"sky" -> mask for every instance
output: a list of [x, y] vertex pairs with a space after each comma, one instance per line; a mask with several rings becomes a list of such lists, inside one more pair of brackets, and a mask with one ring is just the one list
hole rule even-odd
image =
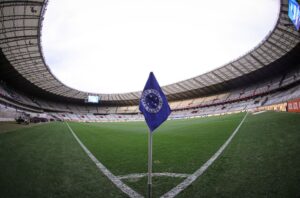
[[87, 0], [83, 1], [75, 0], [49, 0], [43, 24], [42, 35], [42, 46], [45, 60], [52, 73], [67, 86], [83, 91], [94, 93], [123, 93], [143, 90], [150, 71], [154, 73], [160, 85], [163, 86], [194, 77], [222, 66], [250, 51], [262, 41], [273, 28], [278, 17], [280, 0], [216, 0], [212, 1], [202, 0]]

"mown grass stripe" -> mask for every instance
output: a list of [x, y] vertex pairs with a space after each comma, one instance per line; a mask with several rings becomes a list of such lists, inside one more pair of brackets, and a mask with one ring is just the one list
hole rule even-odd
[[188, 177], [182, 182], [168, 192], [164, 194], [161, 198], [172, 198], [179, 194], [181, 192], [194, 182], [197, 178], [203, 174], [208, 168], [221, 154], [231, 141], [242, 125], [246, 118], [248, 114], [248, 111], [238, 126], [232, 134], [228, 139], [220, 148], [207, 162], [191, 175]]
[[99, 161], [97, 159], [85, 146], [79, 139], [67, 122], [66, 123], [70, 131], [76, 140], [82, 148], [90, 158], [96, 165], [101, 172], [106, 176], [122, 191], [132, 198], [139, 198], [144, 197], [132, 189], [124, 183], [117, 177], [113, 174]]

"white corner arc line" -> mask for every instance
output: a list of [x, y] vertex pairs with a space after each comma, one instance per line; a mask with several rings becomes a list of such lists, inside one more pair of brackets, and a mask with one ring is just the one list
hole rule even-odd
[[114, 183], [116, 187], [117, 187], [122, 191], [132, 198], [143, 198], [143, 196], [138, 193], [121, 181], [118, 177], [113, 174], [99, 161], [97, 159], [85, 146], [79, 139], [67, 122], [66, 123], [70, 131], [79, 144], [86, 153], [90, 158], [96, 165], [101, 172], [109, 179], [110, 179], [112, 183]]
[[238, 126], [235, 130], [227, 140], [212, 157], [203, 165], [191, 175], [188, 177], [182, 182], [168, 192], [161, 196], [161, 198], [172, 198], [174, 197], [181, 192], [191, 184], [200, 176], [204, 173], [207, 169], [221, 154], [231, 141], [242, 125], [248, 114], [248, 111]]
[[[185, 178], [189, 176], [190, 176], [190, 174], [178, 173], [173, 173], [165, 172], [163, 173], [152, 173], [151, 175], [154, 177], [161, 177], [163, 176], [170, 177]], [[148, 173], [133, 173], [135, 174], [130, 174], [126, 175], [116, 176], [120, 179], [131, 179], [140, 178], [148, 176]]]

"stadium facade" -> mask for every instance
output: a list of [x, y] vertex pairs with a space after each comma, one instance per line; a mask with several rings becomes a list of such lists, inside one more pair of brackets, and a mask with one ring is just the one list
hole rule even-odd
[[[47, 6], [47, 0], [14, 1], [1, 0], [0, 5], [0, 81], [0, 94], [1, 114], [3, 118], [11, 119], [15, 116], [12, 111], [23, 111], [40, 114], [47, 113], [57, 118], [75, 120], [82, 120], [90, 121], [110, 118], [114, 120], [122, 119], [124, 115], [139, 115], [138, 104], [141, 92], [134, 92], [118, 94], [89, 93], [70, 88], [57, 79], [46, 63], [43, 54], [41, 38], [43, 19]], [[194, 116], [204, 116], [212, 114], [219, 114], [250, 109], [255, 110], [263, 108], [268, 109], [286, 110], [289, 101], [300, 98], [300, 33], [294, 27], [288, 16], [288, 0], [280, 0], [280, 10], [276, 24], [266, 37], [253, 49], [236, 59], [214, 70], [189, 79], [162, 87], [173, 111], [173, 118], [178, 118]], [[88, 95], [97, 95], [101, 100], [99, 104], [87, 104], [85, 101]]]

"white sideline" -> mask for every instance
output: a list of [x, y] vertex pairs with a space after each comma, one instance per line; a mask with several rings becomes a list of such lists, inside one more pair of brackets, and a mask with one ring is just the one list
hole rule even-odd
[[79, 139], [68, 124], [66, 121], [66, 123], [70, 131], [82, 148], [90, 158], [96, 165], [101, 172], [106, 176], [122, 191], [132, 198], [142, 198], [143, 196], [138, 193], [125, 184], [116, 176], [109, 171], [103, 164], [99, 162], [96, 158], [85, 146]]
[[196, 171], [191, 175], [185, 179], [185, 180], [175, 187], [168, 192], [161, 196], [161, 198], [173, 198], [195, 181], [198, 177], [202, 175], [207, 169], [220, 155], [228, 145], [236, 134], [246, 118], [248, 114], [248, 112], [247, 112], [243, 119], [235, 130], [232, 134], [228, 139], [213, 156], [203, 165]]
[[[155, 177], [165, 176], [170, 177], [174, 177], [185, 178], [189, 176], [190, 176], [190, 174], [176, 173], [170, 173], [166, 172], [164, 173], [152, 173], [152, 176]], [[148, 173], [133, 173], [135, 174], [130, 174], [126, 175], [116, 176], [120, 179], [131, 179], [140, 178], [148, 176]]]
[[261, 111], [252, 113], [254, 115], [260, 114], [265, 112], [267, 111]]

